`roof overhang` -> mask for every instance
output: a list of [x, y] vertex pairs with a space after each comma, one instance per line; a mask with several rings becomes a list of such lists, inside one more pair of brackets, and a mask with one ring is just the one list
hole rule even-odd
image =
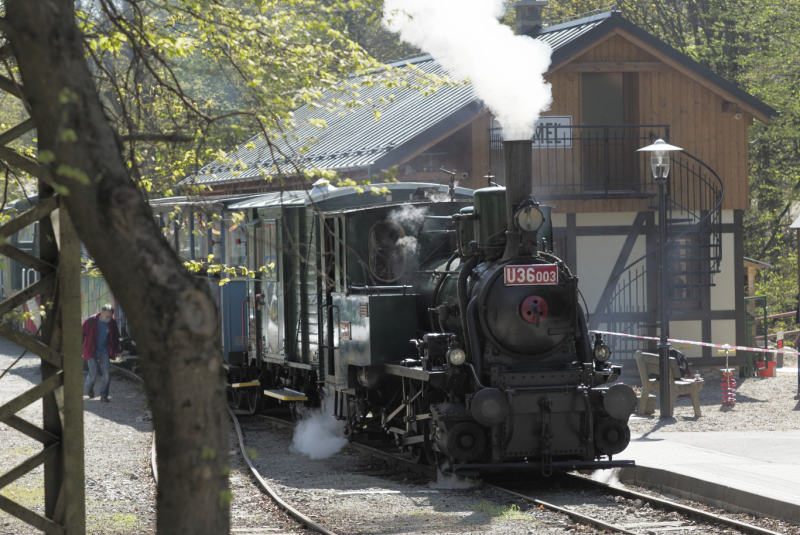
[[744, 257], [743, 258], [744, 267], [748, 268], [752, 268], [760, 271], [774, 267], [767, 263]]
[[395, 148], [377, 160], [370, 166], [376, 170], [388, 168], [408, 161], [440, 142], [462, 128], [470, 124], [488, 112], [482, 102], [478, 100], [474, 100], [435, 125]]

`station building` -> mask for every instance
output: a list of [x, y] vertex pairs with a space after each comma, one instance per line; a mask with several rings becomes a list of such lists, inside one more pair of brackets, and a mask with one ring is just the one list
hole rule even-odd
[[[668, 307], [671, 338], [742, 345], [745, 341], [743, 215], [748, 206], [748, 128], [756, 120], [768, 124], [775, 110], [629, 21], [614, 11], [547, 27], [518, 13], [518, 32], [548, 43], [553, 49], [551, 65], [544, 78], [552, 85], [553, 103], [538, 122], [533, 141], [533, 194], [541, 203], [553, 206], [554, 250], [579, 277], [591, 328], [644, 336], [658, 336], [660, 306]], [[381, 181], [381, 173], [391, 169], [399, 181], [447, 183], [450, 177], [442, 168], [454, 172], [459, 186], [478, 189], [492, 181], [503, 184], [501, 128], [470, 85], [443, 86], [428, 96], [414, 89], [389, 89], [378, 85], [360, 89], [363, 106], [345, 111], [327, 111], [325, 106], [295, 111], [298, 139], [317, 139], [297, 160], [306, 168], [334, 170], [351, 179]], [[289, 159], [282, 159], [257, 135], [231, 152], [227, 160], [210, 163], [180, 184], [205, 186], [205, 195], [247, 194], [275, 190], [277, 183], [266, 179], [280, 168], [286, 176], [297, 176]], [[651, 174], [648, 154], [636, 151], [660, 138], [685, 150], [673, 154], [667, 188], [668, 297], [661, 303], [658, 290], [659, 246], [657, 186]], [[616, 359], [631, 359], [636, 349], [655, 349], [655, 342], [611, 337]], [[695, 366], [719, 366], [720, 361], [712, 348], [682, 347]], [[444, 76], [448, 74], [430, 55], [392, 64]], [[517, 5], [535, 11], [547, 2], [524, 0]], [[281, 187], [308, 188], [308, 182], [287, 180]], [[327, 126], [321, 130], [307, 120], [323, 119]]]

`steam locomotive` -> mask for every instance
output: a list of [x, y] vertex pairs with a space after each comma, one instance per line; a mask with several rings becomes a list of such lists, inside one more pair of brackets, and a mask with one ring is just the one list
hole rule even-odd
[[561, 260], [552, 254], [548, 211], [530, 196], [531, 141], [504, 142], [506, 188], [492, 187], [474, 191], [419, 184], [392, 185], [387, 197], [346, 194], [341, 190], [271, 194], [229, 206], [247, 213], [246, 238], [248, 267], [259, 275], [239, 281], [245, 289], [242, 301], [242, 351], [226, 352], [232, 403], [253, 411], [279, 404], [295, 409], [303, 405], [319, 405], [324, 398], [352, 441], [386, 436], [420, 462], [450, 465], [455, 474], [472, 475], [506, 469], [533, 469], [549, 476], [554, 470], [609, 468], [633, 464], [612, 459], [630, 443], [628, 420], [637, 402], [631, 387], [614, 383], [621, 368], [608, 362], [612, 352], [599, 337], [591, 340], [578, 299], [578, 280]]

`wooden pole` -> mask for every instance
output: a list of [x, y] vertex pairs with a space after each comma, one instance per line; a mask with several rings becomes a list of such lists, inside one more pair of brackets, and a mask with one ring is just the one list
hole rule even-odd
[[83, 391], [83, 368], [81, 322], [81, 273], [80, 243], [77, 233], [65, 208], [60, 208], [59, 214], [60, 251], [59, 268], [59, 287], [60, 291], [64, 385], [63, 407], [64, 425], [62, 440], [63, 470], [64, 478], [63, 485], [65, 510], [64, 523], [67, 535], [82, 535], [86, 534], [85, 509], [85, 477]]

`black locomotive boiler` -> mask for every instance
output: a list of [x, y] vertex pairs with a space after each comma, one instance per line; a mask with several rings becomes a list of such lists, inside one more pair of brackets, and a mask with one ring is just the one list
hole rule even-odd
[[247, 351], [242, 358], [228, 362], [232, 390], [239, 388], [251, 407], [261, 407], [265, 400], [289, 405], [328, 403], [351, 440], [391, 440], [419, 461], [450, 466], [454, 473], [466, 475], [502, 470], [530, 469], [550, 475], [554, 470], [607, 468], [632, 465], [631, 461], [611, 460], [630, 443], [628, 420], [635, 407], [635, 395], [629, 386], [614, 383], [621, 369], [609, 362], [610, 350], [600, 339], [591, 340], [578, 299], [578, 280], [561, 260], [549, 252], [549, 212], [531, 197], [532, 151], [531, 141], [504, 142], [506, 188], [491, 187], [468, 193], [434, 185], [392, 186], [392, 199], [347, 196], [340, 190], [316, 196], [314, 202], [278, 200], [248, 203], [248, 260], [258, 277], [248, 280], [245, 329]]

